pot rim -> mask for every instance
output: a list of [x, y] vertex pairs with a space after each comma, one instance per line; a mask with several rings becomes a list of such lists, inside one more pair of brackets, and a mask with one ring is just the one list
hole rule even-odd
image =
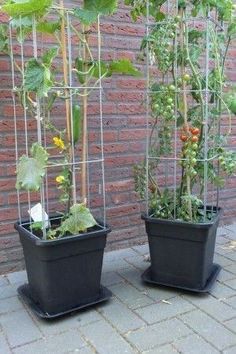
[[[29, 219], [25, 219], [27, 220], [18, 221], [14, 224], [14, 228], [19, 232], [23, 231], [26, 237], [27, 237], [34, 243], [38, 246], [45, 247], [50, 245], [52, 246], [56, 244], [64, 244], [66, 243], [78, 241], [78, 239], [83, 240], [90, 238], [94, 238], [100, 236], [102, 236], [111, 232], [111, 228], [106, 224], [104, 225], [100, 220], [96, 219], [98, 226], [100, 229], [75, 235], [66, 236], [61, 238], [59, 238], [52, 240], [44, 240], [40, 238], [33, 233], [26, 229], [25, 227], [28, 224], [26, 223], [30, 224]], [[53, 219], [53, 215], [49, 220]]]
[[[150, 216], [145, 213], [143, 213], [141, 214], [141, 218], [147, 222], [159, 224], [167, 224], [171, 225], [172, 224], [177, 226], [181, 226], [180, 225], [187, 228], [193, 228], [191, 227], [200, 228], [207, 228], [213, 225], [217, 222], [218, 222], [223, 212], [223, 209], [220, 207], [212, 207], [214, 208], [212, 209], [217, 211], [216, 216], [212, 221], [200, 223], [188, 222], [180, 220], [162, 219]], [[210, 206], [208, 206], [208, 208], [213, 208]]]

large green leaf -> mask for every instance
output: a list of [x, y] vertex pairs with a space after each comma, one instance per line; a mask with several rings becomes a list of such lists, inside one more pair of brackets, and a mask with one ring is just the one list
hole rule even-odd
[[52, 87], [51, 74], [50, 70], [44, 65], [37, 60], [35, 59], [31, 59], [27, 64], [25, 74], [25, 78], [24, 89], [28, 92], [36, 92], [40, 97], [47, 96], [47, 94], [51, 87]]
[[9, 1], [4, 5], [2, 7], [2, 11], [6, 13], [13, 18], [23, 16], [35, 15], [38, 17], [40, 17], [44, 15], [52, 4], [53, 0], [25, 0], [24, 2], [17, 0], [12, 0], [14, 1]]
[[122, 59], [120, 60], [111, 62], [109, 68], [110, 73], [123, 74], [134, 76], [141, 76], [141, 72], [134, 67], [130, 60], [126, 59]]
[[74, 10], [74, 15], [79, 18], [80, 22], [84, 24], [85, 25], [89, 25], [96, 22], [97, 20], [98, 13], [96, 11], [92, 11], [85, 9], [81, 9], [79, 8]]
[[113, 13], [114, 13], [117, 8], [118, 2], [117, 0], [84, 0], [84, 9], [87, 10], [95, 12], [98, 14], [103, 15], [109, 15]]
[[52, 74], [50, 69], [53, 60], [56, 56], [58, 52], [58, 47], [53, 47], [44, 53], [42, 57], [42, 62], [36, 59], [30, 59], [26, 65], [25, 76], [24, 89], [28, 92], [35, 92], [41, 97], [45, 96], [46, 97], [53, 84], [52, 78]]
[[70, 235], [76, 235], [82, 232], [84, 232], [88, 229], [96, 225], [97, 225], [97, 223], [90, 211], [84, 204], [75, 204], [70, 208], [70, 212], [68, 217], [63, 221], [59, 227], [55, 229], [48, 232], [48, 238], [56, 238], [56, 237], [60, 238], [69, 234]]
[[38, 143], [33, 143], [31, 150], [31, 157], [24, 155], [21, 157], [17, 166], [17, 176], [16, 189], [23, 189], [29, 191], [38, 191], [42, 182], [42, 178], [46, 175], [45, 174], [48, 158], [48, 154], [46, 150]]

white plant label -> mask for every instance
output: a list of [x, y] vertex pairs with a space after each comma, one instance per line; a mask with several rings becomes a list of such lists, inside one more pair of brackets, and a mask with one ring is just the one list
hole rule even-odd
[[39, 203], [37, 204], [29, 210], [28, 211], [28, 212], [30, 216], [34, 221], [35, 222], [45, 222], [45, 227], [48, 228], [50, 226], [49, 219], [48, 215], [42, 207], [41, 203]]

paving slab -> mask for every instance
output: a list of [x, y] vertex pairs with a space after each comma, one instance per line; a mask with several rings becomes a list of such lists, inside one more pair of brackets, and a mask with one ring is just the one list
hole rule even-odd
[[235, 354], [236, 352], [236, 346], [234, 346], [232, 347], [227, 349], [223, 351], [223, 354]]
[[170, 343], [177, 339], [192, 333], [192, 332], [187, 326], [182, 323], [177, 319], [173, 319], [165, 321], [160, 323], [149, 326], [132, 332], [127, 335], [128, 340], [140, 351], [146, 351], [154, 348], [155, 347]]
[[141, 245], [132, 247], [133, 250], [138, 253], [142, 255], [145, 255], [149, 254], [149, 247], [148, 243]]
[[145, 326], [145, 322], [126, 306], [118, 300], [114, 299], [110, 304], [108, 303], [103, 305], [99, 310], [99, 311], [113, 326], [117, 328], [119, 332], [125, 333], [131, 330], [134, 330], [142, 327]]
[[0, 287], [3, 286], [5, 286], [9, 284], [7, 276], [4, 276], [0, 275]]
[[222, 301], [209, 295], [210, 296], [200, 296], [188, 295], [184, 295], [184, 297], [194, 305], [199, 308], [206, 313], [213, 317], [217, 320], [221, 322], [223, 322], [234, 317], [236, 317], [236, 310], [234, 309], [230, 306], [226, 304]]
[[8, 274], [7, 277], [9, 281], [10, 284], [23, 284], [27, 282], [28, 280], [27, 281], [27, 276], [26, 271], [18, 271], [20, 272], [10, 273]]
[[108, 271], [110, 272], [103, 272], [101, 280], [102, 285], [107, 287], [108, 286], [115, 285], [113, 284], [118, 284], [124, 281], [124, 280], [118, 273], [113, 271]]
[[165, 345], [158, 348], [159, 347], [143, 352], [146, 354], [177, 354], [179, 353], [172, 345], [168, 344], [169, 345]]
[[94, 323], [83, 327], [79, 330], [87, 340], [92, 346], [96, 348], [97, 352], [100, 354], [119, 354], [124, 353], [129, 354], [133, 354], [137, 353], [127, 341], [106, 321], [104, 320], [97, 323]]
[[134, 287], [127, 283], [122, 283], [110, 287], [110, 289], [115, 296], [117, 297], [130, 308], [133, 309], [154, 303], [154, 300], [150, 298], [146, 295], [138, 290]]
[[208, 342], [212, 345], [219, 350], [222, 350], [231, 345], [236, 344], [236, 337], [234, 333], [233, 333], [224, 326], [205, 313], [198, 310], [191, 313], [180, 316], [181, 320], [196, 332]]
[[6, 339], [3, 333], [0, 333], [0, 353], [5, 354], [11, 354], [11, 352]]
[[15, 347], [21, 345], [32, 342], [38, 339], [42, 338], [42, 334], [37, 327], [29, 315], [25, 310], [20, 310], [15, 312], [9, 313], [1, 317], [1, 324], [4, 332], [11, 347]]
[[234, 318], [230, 319], [232, 320], [227, 321], [224, 323], [227, 328], [229, 328], [233, 333], [234, 331], [236, 335], [236, 317]]
[[0, 315], [5, 314], [9, 312], [15, 311], [21, 309], [23, 309], [23, 305], [21, 301], [17, 298], [19, 297], [13, 296], [15, 297], [6, 298], [1, 300], [0, 303]]
[[78, 350], [86, 346], [86, 342], [82, 338], [79, 332], [75, 330], [71, 330], [61, 334], [48, 337], [20, 347], [13, 349], [13, 354], [50, 354], [59, 353], [63, 354], [72, 351], [76, 352]]
[[202, 353], [211, 354], [218, 354], [221, 352], [220, 351], [216, 349], [210, 344], [202, 338], [199, 336], [195, 334], [182, 338], [174, 342], [173, 345], [181, 354], [198, 354]]
[[196, 308], [182, 297], [176, 297], [166, 302], [161, 302], [141, 308], [136, 310], [136, 313], [149, 324], [151, 324], [165, 320], [169, 318], [175, 317], [178, 315], [183, 314], [192, 310]]
[[210, 292], [210, 294], [219, 299], [223, 299], [231, 297], [235, 295], [235, 290], [228, 286], [226, 285], [228, 284], [221, 283], [218, 281], [217, 280]]

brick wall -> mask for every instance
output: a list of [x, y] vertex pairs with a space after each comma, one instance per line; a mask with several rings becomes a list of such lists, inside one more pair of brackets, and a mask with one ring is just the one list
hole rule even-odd
[[[134, 191], [132, 172], [133, 164], [142, 160], [145, 147], [145, 116], [142, 101], [144, 93], [145, 79], [130, 78], [117, 76], [106, 81], [104, 103], [106, 107], [104, 117], [105, 159], [106, 177], [107, 205], [108, 221], [114, 231], [109, 236], [108, 249], [124, 247], [146, 241], [143, 223], [140, 219], [140, 205]], [[14, 231], [13, 224], [17, 217], [15, 185], [14, 164], [8, 163], [15, 160], [14, 148], [13, 123], [11, 101], [11, 94], [3, 88], [11, 85], [10, 78], [10, 63], [7, 57], [0, 56], [0, 273], [21, 269], [24, 265], [22, 259], [22, 252], [17, 235]], [[127, 57], [135, 61], [139, 48], [141, 39], [144, 33], [144, 25], [140, 22], [133, 24], [129, 16], [129, 9], [121, 2], [117, 14], [103, 21], [102, 27], [103, 35], [103, 51], [106, 56], [114, 59]], [[221, 194], [222, 204], [225, 209], [223, 223], [231, 223], [236, 215], [236, 177], [231, 177]], [[229, 79], [236, 82], [236, 48], [232, 48], [230, 53], [230, 57], [228, 61]], [[236, 147], [236, 123], [234, 118], [233, 125], [233, 135], [230, 141], [232, 146]]]

